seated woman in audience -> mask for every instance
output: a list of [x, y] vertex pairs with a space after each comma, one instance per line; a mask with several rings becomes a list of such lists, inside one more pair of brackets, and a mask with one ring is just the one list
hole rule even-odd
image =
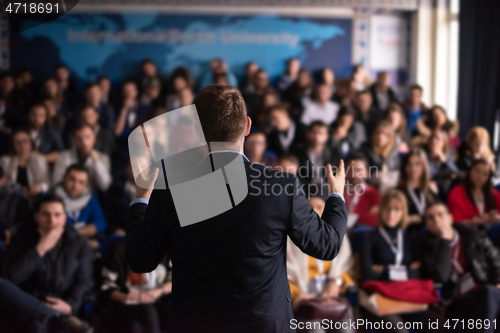
[[[359, 255], [362, 280], [375, 280], [390, 281], [392, 273], [390, 266], [395, 265], [400, 265], [405, 266], [408, 278], [420, 278], [420, 264], [417, 253], [418, 245], [405, 231], [408, 219], [408, 205], [405, 195], [399, 190], [394, 189], [389, 191], [383, 196], [378, 215], [379, 228], [362, 234], [363, 239], [360, 243]], [[402, 250], [402, 255], [398, 263], [396, 255], [390, 248], [397, 247]]]
[[28, 131], [24, 130], [17, 130], [12, 134], [11, 141], [11, 155], [4, 156], [0, 159], [0, 163], [5, 173], [8, 182], [13, 184], [16, 183], [22, 186], [27, 196], [32, 198], [49, 189], [49, 174], [47, 162], [43, 156], [32, 150], [32, 143]]
[[368, 166], [366, 159], [363, 155], [354, 153], [350, 156], [346, 163], [346, 185], [344, 191], [344, 195], [346, 206], [349, 212], [347, 226], [349, 230], [356, 225], [361, 225], [375, 227], [378, 225], [377, 216], [381, 199], [379, 191], [375, 188], [365, 182], [369, 174]]
[[154, 271], [147, 273], [133, 273], [125, 260], [125, 247], [124, 240], [119, 240], [113, 247], [105, 260], [102, 272], [103, 282], [101, 286], [101, 296], [98, 305], [105, 314], [96, 326], [96, 333], [158, 333], [165, 330], [168, 299], [167, 295], [171, 293], [172, 286], [169, 260], [165, 258]]
[[413, 236], [417, 235], [423, 229], [423, 216], [426, 206], [437, 199], [437, 185], [431, 182], [426, 156], [423, 150], [419, 148], [414, 148], [403, 158], [399, 175], [398, 188], [405, 195], [408, 205], [407, 232]]
[[332, 148], [337, 150], [342, 158], [345, 159], [353, 150], [357, 150], [366, 140], [366, 135], [364, 125], [355, 120], [356, 115], [355, 110], [351, 107], [342, 107], [339, 112], [338, 116], [331, 128], [331, 139], [330, 141]]
[[359, 151], [367, 157], [369, 167], [376, 167], [378, 172], [391, 171], [399, 170], [400, 162], [398, 148], [396, 144], [396, 135], [391, 123], [387, 121], [380, 121], [374, 129], [371, 136], [371, 140], [366, 142]]
[[266, 153], [267, 144], [266, 137], [262, 132], [253, 132], [246, 137], [245, 144], [245, 154], [252, 163], [257, 163], [273, 167], [276, 165], [277, 160], [275, 156]]
[[396, 134], [395, 137], [396, 145], [398, 148], [399, 153], [406, 154], [409, 150], [409, 144], [411, 140], [411, 136], [409, 131], [407, 125], [406, 117], [402, 108], [399, 104], [395, 103], [391, 103], [389, 106], [387, 111], [384, 116], [384, 119], [390, 122]]
[[340, 109], [339, 105], [331, 100], [332, 95], [330, 87], [329, 88], [326, 84], [322, 84], [317, 86], [315, 93], [315, 100], [306, 99], [305, 98], [303, 102], [304, 108], [301, 118], [301, 122], [306, 125], [308, 125], [316, 120], [320, 120], [329, 126], [337, 117], [339, 107]]
[[429, 169], [431, 179], [437, 184], [441, 198], [445, 200], [453, 184], [456, 180], [458, 176], [458, 169], [454, 162], [452, 157], [448, 150], [448, 136], [443, 130], [435, 129], [430, 137], [428, 142], [425, 146]]
[[[360, 242], [359, 255], [361, 275], [361, 280], [391, 281], [413, 279], [421, 279], [420, 269], [421, 265], [419, 256], [418, 241], [408, 235], [405, 231], [407, 220], [407, 203], [404, 194], [397, 190], [390, 190], [383, 197], [379, 212], [379, 227], [374, 230], [362, 233], [362, 238]], [[380, 316], [375, 316], [361, 306], [361, 314], [368, 320], [381, 320], [392, 322], [393, 332], [408, 332], [408, 330], [399, 328], [396, 323], [403, 322], [423, 321], [427, 322], [430, 317], [436, 317], [431, 311], [395, 314]], [[396, 270], [395, 266], [399, 266]]]
[[447, 133], [449, 140], [449, 146], [454, 149], [457, 149], [460, 145], [460, 140], [458, 136], [459, 126], [458, 121], [453, 121], [448, 119], [445, 109], [440, 106], [434, 106], [423, 116], [416, 122], [416, 135], [413, 141], [414, 145], [422, 144], [423, 142], [427, 142], [428, 138], [432, 135], [432, 131], [436, 129], [440, 129]]
[[[353, 272], [353, 259], [349, 240], [346, 234], [338, 255], [333, 261], [324, 261], [316, 259], [305, 254], [288, 238], [287, 249], [287, 266], [288, 280], [290, 287], [292, 298], [292, 307], [298, 319], [304, 321], [311, 320], [311, 318], [304, 317], [300, 310], [300, 304], [305, 300], [320, 298], [338, 298], [345, 289], [347, 287], [354, 284], [351, 277]], [[321, 217], [325, 206], [325, 201], [319, 197], [311, 197], [309, 201], [311, 208]]]
[[469, 131], [465, 141], [460, 148], [457, 163], [458, 168], [463, 171], [467, 170], [475, 159], [483, 159], [489, 162], [492, 170], [496, 170], [495, 159], [495, 154], [492, 152], [490, 144], [490, 136], [488, 132], [484, 127], [474, 126]]
[[448, 197], [448, 207], [453, 217], [454, 222], [468, 223], [473, 225], [480, 226], [493, 222], [500, 222], [500, 193], [493, 188], [491, 180], [493, 173], [490, 166], [490, 161], [483, 159], [478, 159], [473, 161], [468, 170], [462, 184], [458, 185], [451, 190]]
[[31, 107], [28, 115], [29, 135], [33, 144], [33, 150], [37, 151], [44, 156], [47, 162], [50, 163], [55, 162], [58, 156], [59, 152], [63, 150], [64, 148], [60, 133], [48, 123], [48, 112], [43, 104], [36, 104]]
[[49, 97], [53, 100], [55, 105], [57, 109], [62, 109], [66, 107], [67, 107], [66, 102], [63, 95], [61, 93], [57, 82], [55, 78], [50, 78], [43, 81], [43, 82], [40, 89], [40, 97], [43, 98]]

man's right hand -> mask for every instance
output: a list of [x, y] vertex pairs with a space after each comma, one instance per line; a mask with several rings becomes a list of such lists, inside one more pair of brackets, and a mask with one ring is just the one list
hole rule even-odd
[[345, 178], [344, 161], [340, 159], [339, 167], [338, 167], [336, 175], [334, 177], [331, 164], [327, 164], [327, 180], [329, 188], [329, 194], [336, 193], [343, 195], [344, 194]]
[[38, 229], [40, 235], [40, 239], [36, 247], [37, 251], [42, 258], [46, 253], [54, 248], [61, 237], [61, 236], [64, 231], [64, 224], [63, 226], [55, 228], [49, 231], [45, 231]]

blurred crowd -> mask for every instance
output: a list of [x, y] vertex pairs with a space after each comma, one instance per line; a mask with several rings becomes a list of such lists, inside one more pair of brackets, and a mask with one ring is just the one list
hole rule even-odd
[[[51, 77], [38, 81], [27, 68], [0, 76], [0, 251], [1, 261], [0, 294], [0, 331], [19, 332], [69, 331], [71, 326], [86, 330], [89, 322], [96, 332], [160, 332], [165, 331], [171, 287], [171, 265], [168, 255], [153, 273], [139, 274], [130, 271], [123, 253], [128, 207], [135, 194], [134, 178], [128, 155], [128, 136], [137, 126], [167, 112], [192, 104], [196, 91], [211, 84], [239, 87], [253, 126], [242, 149], [250, 161], [296, 174], [313, 209], [321, 216], [328, 193], [324, 191], [326, 164], [337, 165], [342, 158], [345, 162], [347, 182], [344, 197], [349, 212], [348, 231], [339, 256], [331, 262], [324, 262], [305, 255], [289, 241], [287, 262], [293, 307], [299, 319], [301, 304], [315, 298], [348, 299], [354, 315], [376, 321], [400, 322], [438, 318], [496, 319], [500, 304], [500, 223], [500, 194], [494, 187], [500, 180], [500, 166], [487, 129], [470, 124], [464, 140], [459, 139], [459, 122], [450, 119], [442, 106], [422, 103], [424, 89], [417, 84], [411, 85], [405, 97], [395, 93], [389, 72], [379, 72], [373, 80], [361, 65], [353, 65], [352, 76], [338, 79], [330, 68], [314, 73], [301, 67], [299, 59], [287, 60], [285, 72], [274, 81], [256, 62], [246, 64], [244, 77], [236, 77], [222, 59], [212, 59], [209, 70], [196, 81], [186, 67], [176, 68], [167, 78], [162, 75], [152, 60], [144, 59], [136, 75], [117, 84], [104, 75], [82, 87], [65, 65], [56, 66]], [[432, 288], [439, 291], [440, 299], [417, 311], [400, 311], [396, 302], [389, 315], [369, 310], [358, 295], [367, 291], [366, 282], [415, 281], [433, 280]]]

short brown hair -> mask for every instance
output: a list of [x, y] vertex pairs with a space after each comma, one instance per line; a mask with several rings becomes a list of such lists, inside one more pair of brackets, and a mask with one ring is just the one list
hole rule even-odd
[[232, 87], [220, 85], [212, 85], [204, 88], [198, 92], [193, 102], [195, 104], [206, 142], [235, 142], [243, 135], [247, 123], [245, 103], [238, 89]]

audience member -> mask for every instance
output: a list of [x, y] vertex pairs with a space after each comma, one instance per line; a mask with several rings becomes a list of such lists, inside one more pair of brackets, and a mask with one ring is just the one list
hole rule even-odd
[[376, 124], [382, 117], [381, 113], [373, 106], [371, 93], [367, 90], [362, 90], [364, 91], [357, 92], [354, 100], [354, 104], [357, 112], [356, 120], [364, 125], [367, 136], [370, 136], [373, 128]]
[[34, 104], [30, 109], [28, 116], [29, 136], [32, 142], [32, 149], [43, 155], [48, 163], [54, 162], [57, 158], [60, 151], [64, 149], [62, 139], [60, 133], [52, 126], [48, 123], [48, 112], [46, 108], [43, 104]]
[[337, 114], [340, 107], [338, 104], [330, 100], [332, 96], [331, 88], [325, 84], [322, 84], [317, 86], [315, 94], [315, 100], [305, 99], [303, 100], [304, 110], [301, 117], [301, 122], [306, 125], [310, 124], [314, 121], [319, 120], [329, 125], [337, 118]]
[[453, 221], [479, 226], [484, 226], [490, 223], [496, 222], [500, 222], [500, 193], [493, 188], [491, 180], [493, 175], [489, 161], [482, 159], [477, 159], [472, 162], [467, 172], [462, 184], [455, 186], [450, 192], [448, 198], [448, 207], [453, 217]]
[[137, 87], [135, 83], [131, 81], [125, 81], [122, 86], [122, 103], [119, 115], [114, 125], [114, 132], [115, 136], [120, 137], [127, 137], [130, 132], [135, 126], [138, 121], [142, 117], [143, 113], [147, 111], [146, 107], [140, 105], [138, 99], [138, 92]]
[[286, 68], [284, 73], [280, 77], [277, 85], [280, 92], [284, 92], [285, 91], [297, 80], [300, 68], [300, 62], [298, 58], [290, 58], [286, 63]]
[[145, 108], [149, 108], [154, 105], [158, 105], [162, 104], [162, 98], [161, 93], [162, 87], [159, 79], [155, 78], [149, 81], [144, 88], [139, 100], [140, 105]]
[[[301, 311], [301, 304], [303, 301], [328, 299], [340, 302], [342, 291], [345, 291], [346, 287], [354, 284], [352, 277], [353, 273], [353, 261], [349, 239], [346, 234], [339, 252], [336, 258], [332, 261], [324, 261], [316, 259], [305, 254], [288, 238], [287, 245], [287, 266], [288, 280], [290, 287], [292, 298], [292, 307], [294, 311], [296, 319], [300, 321], [314, 321], [314, 319], [309, 317]], [[325, 202], [321, 197], [311, 197], [309, 201], [312, 209], [320, 216], [324, 213]], [[343, 303], [348, 304], [348, 301], [342, 296]], [[350, 318], [341, 318], [337, 321], [342, 321]], [[317, 332], [315, 329], [311, 332]], [[319, 322], [322, 320], [315, 319]]]
[[366, 158], [360, 154], [354, 154], [349, 157], [346, 166], [346, 186], [344, 192], [344, 196], [347, 208], [349, 213], [348, 218], [348, 228], [350, 229], [356, 225], [361, 225], [375, 227], [378, 225], [377, 216], [381, 199], [378, 190], [365, 182], [366, 179], [371, 171], [368, 166]]
[[459, 127], [458, 122], [449, 120], [443, 107], [439, 106], [434, 106], [420, 119], [416, 123], [415, 137], [413, 140], [414, 144], [421, 144], [422, 142], [426, 142], [431, 135], [433, 130], [440, 129], [447, 133], [449, 140], [449, 146], [454, 149], [460, 148], [460, 140], [458, 136]]
[[253, 78], [253, 90], [249, 92], [242, 92], [246, 105], [247, 111], [247, 115], [254, 121], [256, 121], [257, 112], [261, 109], [262, 105], [262, 100], [265, 93], [271, 92], [275, 92], [273, 88], [270, 86], [269, 81], [268, 73], [262, 69], [258, 69]]
[[292, 153], [297, 156], [300, 162], [300, 167], [298, 175], [301, 180], [306, 184], [311, 184], [323, 186], [326, 175], [326, 170], [325, 166], [329, 163], [332, 165], [338, 165], [339, 157], [335, 155], [327, 144], [329, 135], [328, 132], [328, 126], [320, 120], [312, 122], [308, 127], [306, 134], [306, 143], [299, 146]]
[[32, 220], [31, 215], [31, 211], [29, 202], [20, 184], [7, 182], [7, 178], [5, 174], [2, 166], [0, 166], [0, 219], [5, 225], [5, 236], [0, 235], [0, 239], [5, 239], [4, 243], [8, 246], [12, 235], [16, 234], [17, 230]]
[[439, 129], [433, 130], [433, 132], [428, 142], [425, 146], [431, 179], [438, 185], [439, 191], [443, 200], [445, 200], [452, 186], [457, 179], [459, 171], [453, 160], [452, 156], [449, 152], [447, 133]]
[[88, 238], [93, 238], [98, 235], [102, 235], [106, 228], [106, 222], [97, 196], [88, 189], [89, 177], [89, 172], [84, 166], [77, 164], [73, 164], [67, 168], [61, 183], [56, 185], [53, 192], [63, 200], [66, 209], [67, 219], [67, 223], [71, 224], [76, 229], [78, 233]]
[[[90, 291], [93, 286], [92, 271], [92, 252], [84, 237], [78, 234], [73, 227], [67, 224], [64, 203], [60, 198], [54, 195], [46, 195], [40, 199], [36, 210], [35, 217], [36, 224], [32, 224], [21, 230], [14, 236], [5, 253], [2, 268], [4, 277], [22, 290], [17, 292], [29, 294], [42, 301], [44, 305], [64, 315], [76, 314], [80, 309], [84, 295]], [[8, 332], [43, 332], [48, 328], [35, 318], [16, 312], [3, 319]], [[24, 306], [29, 307], [29, 302]]]
[[354, 87], [357, 91], [363, 91], [369, 88], [372, 83], [372, 80], [367, 76], [364, 68], [362, 64], [358, 64], [353, 66], [353, 74], [352, 78]]
[[384, 116], [384, 118], [391, 123], [394, 130], [396, 134], [395, 138], [396, 142], [396, 146], [398, 147], [398, 152], [402, 154], [408, 153], [409, 149], [409, 145], [411, 140], [411, 135], [407, 127], [406, 121], [406, 117], [403, 110], [400, 105], [395, 103], [391, 103], [387, 111]]
[[461, 146], [458, 153], [457, 166], [463, 171], [469, 169], [475, 159], [483, 159], [490, 163], [492, 171], [496, 170], [495, 159], [495, 154], [492, 152], [490, 144], [490, 136], [488, 132], [485, 128], [478, 126], [474, 126], [469, 130], [465, 142]]
[[123, 238], [114, 245], [106, 259], [102, 271], [103, 283], [101, 289], [100, 305], [105, 313], [104, 323], [98, 332], [107, 333], [158, 333], [165, 331], [166, 321], [168, 316], [167, 311], [168, 297], [172, 289], [171, 274], [171, 269], [169, 269], [168, 260], [164, 259], [153, 271], [146, 273], [133, 273], [125, 260], [124, 245]]
[[336, 89], [332, 99], [334, 102], [342, 106], [348, 106], [352, 104], [356, 91], [357, 90], [353, 87], [354, 83], [352, 78], [344, 78], [339, 81]]
[[234, 87], [238, 87], [238, 81], [235, 75], [230, 71], [228, 69], [227, 63], [223, 59], [215, 58], [210, 63], [210, 71], [208, 72], [202, 77], [200, 87], [201, 88], [214, 84], [214, 79], [216, 74], [224, 73], [227, 75], [229, 86]]
[[277, 160], [275, 156], [266, 153], [267, 144], [266, 137], [262, 132], [253, 132], [248, 135], [246, 139], [244, 148], [245, 154], [252, 163], [257, 163], [272, 167], [276, 165]]
[[96, 81], [99, 86], [101, 90], [101, 103], [105, 105], [110, 105], [114, 108], [117, 106], [118, 102], [118, 97], [115, 92], [112, 88], [112, 84], [110, 78], [106, 76], [100, 76]]
[[386, 121], [381, 121], [374, 129], [370, 140], [365, 143], [360, 149], [360, 152], [365, 155], [368, 161], [368, 165], [371, 167], [376, 167], [378, 172], [391, 171], [398, 170], [400, 163], [398, 152], [398, 147], [396, 146], [395, 133], [393, 129], [392, 124]]
[[290, 151], [294, 151], [300, 143], [305, 142], [305, 134], [306, 130], [303, 124], [295, 122], [291, 117], [287, 109], [283, 105], [278, 105], [270, 108], [268, 112], [269, 121], [273, 127], [272, 131], [268, 135], [267, 139], [268, 143], [268, 149], [274, 152], [279, 156]]
[[305, 69], [300, 69], [298, 73], [297, 78], [282, 94], [283, 101], [287, 102], [291, 107], [292, 116], [297, 119], [299, 119], [304, 106], [303, 105], [303, 99], [311, 97], [314, 85], [311, 75], [309, 71]]
[[257, 128], [261, 131], [268, 135], [271, 130], [271, 124], [269, 120], [269, 114], [270, 110], [274, 107], [280, 106], [281, 102], [278, 94], [274, 91], [268, 91], [262, 96], [262, 100], [261, 107], [258, 111], [255, 118], [256, 122], [251, 125]]
[[22, 111], [16, 109], [12, 107], [7, 105], [7, 100], [4, 96], [0, 95], [0, 132], [6, 135], [10, 135], [13, 130], [21, 125], [22, 125], [24, 119]]
[[60, 64], [54, 67], [54, 77], [57, 83], [58, 87], [59, 94], [62, 96], [66, 106], [70, 107], [74, 106], [75, 99], [78, 92], [78, 85], [74, 77], [72, 77], [70, 71], [64, 64]]
[[174, 110], [180, 108], [181, 106], [180, 92], [186, 89], [193, 90], [194, 86], [194, 81], [189, 71], [184, 67], [177, 67], [171, 75], [169, 80], [168, 93], [166, 97], [166, 105], [162, 106], [168, 111]]
[[42, 100], [42, 103], [45, 107], [47, 111], [48, 117], [47, 123], [58, 131], [62, 136], [65, 128], [67, 114], [65, 115], [57, 108], [55, 103], [53, 99], [49, 97], [47, 97]]
[[426, 206], [437, 200], [438, 194], [437, 185], [431, 182], [430, 173], [428, 167], [426, 155], [422, 149], [418, 148], [414, 148], [404, 156], [401, 165], [401, 169], [399, 174], [398, 189], [405, 195], [408, 205], [407, 228], [407, 232], [414, 236], [418, 236], [423, 227], [423, 217]]
[[137, 88], [141, 94], [145, 89], [152, 79], [157, 79], [161, 81], [161, 79], [158, 73], [158, 69], [155, 63], [152, 59], [147, 58], [142, 61], [141, 66], [141, 73], [133, 80]]
[[102, 101], [102, 94], [100, 86], [96, 83], [90, 83], [86, 86], [84, 95], [85, 97], [85, 104], [92, 106], [99, 114], [99, 122], [100, 126], [109, 130], [113, 129], [114, 122], [115, 112], [113, 108], [110, 104], [104, 104]]
[[422, 101], [423, 88], [419, 84], [415, 84], [410, 86], [409, 93], [407, 100], [403, 103], [403, 107], [406, 112], [406, 115], [408, 119], [408, 129], [412, 134], [416, 131], [417, 127], [417, 122], [427, 113], [428, 109]]
[[297, 157], [291, 154], [283, 154], [278, 160], [277, 165], [275, 169], [290, 173], [296, 175], [299, 169], [300, 165], [299, 161]]
[[391, 103], [400, 103], [394, 91], [390, 86], [390, 82], [391, 78], [389, 72], [383, 71], [378, 74], [376, 82], [370, 87], [370, 91], [372, 95], [373, 103], [374, 107], [380, 112], [385, 113]]
[[[474, 228], [464, 224], [453, 223], [453, 218], [444, 203], [435, 203], [427, 207], [425, 214], [426, 230], [422, 242], [422, 261], [424, 274], [429, 278], [442, 285], [441, 292], [441, 297], [445, 306], [446, 316], [450, 321], [463, 320], [468, 323], [473, 320], [474, 323], [488, 321], [494, 324], [500, 312], [500, 254], [497, 248], [492, 245], [489, 239]], [[492, 332], [497, 330], [492, 326], [474, 327], [477, 331], [486, 332]]]
[[[99, 151], [109, 156], [111, 156], [115, 146], [115, 143], [113, 133], [99, 125], [99, 114], [93, 106], [87, 105], [81, 109], [80, 114], [80, 123], [90, 126], [92, 128], [96, 138], [96, 140], [94, 148]], [[73, 142], [68, 146], [72, 146], [75, 144]]]
[[253, 91], [254, 87], [253, 86], [253, 81], [252, 79], [259, 68], [258, 64], [257, 63], [252, 61], [253, 62], [248, 62], [245, 66], [245, 76], [243, 81], [240, 85], [239, 87], [240, 91], [244, 91], [249, 92]]
[[110, 161], [108, 156], [100, 152], [95, 149], [95, 143], [96, 137], [92, 128], [89, 125], [83, 124], [76, 127], [73, 132], [73, 138], [75, 143], [75, 147], [61, 152], [55, 163], [53, 177], [54, 186], [62, 180], [67, 168], [71, 165], [77, 163], [86, 167], [89, 172], [89, 185], [92, 190], [105, 192], [109, 187], [112, 180], [110, 172]]
[[323, 84], [328, 86], [330, 89], [333, 99], [333, 95], [335, 92], [335, 75], [333, 71], [328, 67], [325, 67], [320, 70], [319, 75], [319, 84]]
[[8, 183], [20, 185], [27, 196], [33, 198], [49, 189], [49, 172], [47, 163], [44, 157], [38, 153], [32, 150], [32, 143], [29, 134], [26, 130], [21, 129], [16, 131], [12, 134], [11, 141], [11, 154], [0, 158], [0, 163], [5, 173]]
[[342, 107], [339, 112], [337, 118], [332, 125], [330, 141], [332, 149], [338, 151], [339, 155], [344, 159], [355, 150], [359, 149], [362, 144], [366, 141], [366, 135], [364, 127], [361, 123], [355, 120], [355, 112], [353, 108], [349, 107]]

